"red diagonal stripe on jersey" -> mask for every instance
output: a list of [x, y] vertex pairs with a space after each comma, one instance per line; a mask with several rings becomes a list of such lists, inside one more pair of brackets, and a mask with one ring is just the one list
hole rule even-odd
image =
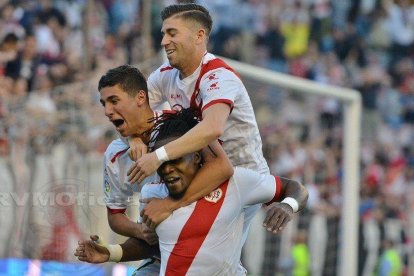
[[223, 193], [220, 199], [215, 203], [209, 202], [203, 198], [196, 203], [194, 210], [184, 226], [172, 251], [168, 260], [166, 268], [166, 276], [170, 276], [185, 275], [190, 267], [195, 257], [211, 228], [223, 204], [228, 184], [228, 180], [219, 186]]

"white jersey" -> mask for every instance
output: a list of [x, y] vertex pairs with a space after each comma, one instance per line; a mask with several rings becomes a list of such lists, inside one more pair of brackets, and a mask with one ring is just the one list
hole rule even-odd
[[[244, 212], [249, 206], [261, 203], [269, 203], [280, 200], [281, 188], [280, 178], [269, 175], [265, 175], [243, 168], [236, 168], [233, 176], [209, 195], [188, 206], [177, 209], [155, 229], [159, 239], [159, 243], [161, 254], [161, 268], [160, 275], [245, 275], [245, 271], [241, 269], [239, 265], [242, 245], [240, 241], [243, 233]], [[164, 198], [168, 193], [165, 184], [147, 184], [142, 187], [141, 198], [153, 197]]]
[[[251, 102], [245, 87], [239, 77], [227, 65], [210, 53], [206, 53], [200, 65], [193, 74], [181, 80], [179, 76], [179, 71], [166, 63], [151, 74], [148, 79], [148, 84], [150, 105], [155, 109], [161, 104], [168, 102], [172, 108], [177, 104], [187, 109], [193, 102], [203, 111], [217, 103], [224, 103], [229, 105], [232, 109], [225, 126], [224, 133], [220, 138], [223, 142], [223, 147], [234, 166], [239, 166], [248, 168], [263, 174], [269, 174], [269, 169], [262, 153], [262, 143]], [[200, 75], [201, 75], [199, 83], [197, 83]], [[194, 93], [196, 89], [200, 93]], [[199, 87], [199, 90], [194, 88]]]
[[[113, 140], [105, 152], [104, 157], [104, 168], [103, 187], [106, 205], [109, 210], [113, 213], [123, 213], [129, 205], [138, 205], [138, 202], [132, 202], [134, 192], [138, 192], [141, 185], [134, 184], [130, 184], [127, 176], [127, 172], [133, 162], [129, 157], [127, 153], [129, 146], [120, 139]], [[148, 177], [143, 181], [146, 183], [148, 182], [159, 181], [159, 176], [156, 174]]]

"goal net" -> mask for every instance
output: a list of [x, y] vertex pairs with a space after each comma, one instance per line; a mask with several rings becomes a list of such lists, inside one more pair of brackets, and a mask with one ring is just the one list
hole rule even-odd
[[357, 275], [359, 174], [359, 152], [361, 109], [360, 94], [354, 90], [325, 85], [227, 59], [227, 63], [241, 75], [253, 103], [263, 142], [263, 150], [272, 173], [301, 181], [306, 184], [310, 192], [308, 207], [297, 217], [281, 235], [271, 235], [260, 229], [262, 216], [255, 222], [252, 230], [244, 252], [244, 261], [250, 272], [257, 275], [272, 275], [289, 271], [292, 267], [292, 252], [297, 244], [306, 243], [310, 254], [312, 275]]

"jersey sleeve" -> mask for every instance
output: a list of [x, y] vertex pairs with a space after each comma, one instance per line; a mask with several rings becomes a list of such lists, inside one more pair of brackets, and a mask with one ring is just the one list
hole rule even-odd
[[224, 103], [229, 105], [232, 110], [233, 108], [234, 102], [244, 88], [239, 77], [235, 73], [223, 68], [219, 68], [208, 72], [203, 77], [200, 83], [200, 96], [202, 101], [202, 105], [201, 109], [203, 111], [215, 104], [220, 103]]
[[268, 204], [277, 201], [281, 200], [281, 196], [282, 184], [280, 179], [278, 176], [274, 176], [270, 174], [260, 174], [254, 171], [248, 169], [242, 168], [236, 168], [233, 178], [234, 178], [237, 189], [241, 202], [243, 206], [248, 206], [261, 203]]
[[160, 110], [164, 108], [165, 108], [166, 99], [162, 91], [163, 85], [162, 87], [162, 82], [159, 70], [155, 70], [149, 77], [147, 82], [149, 102], [152, 109], [156, 110]]
[[114, 178], [113, 172], [108, 164], [110, 161], [106, 155], [104, 157], [103, 186], [105, 201], [108, 210], [113, 214], [118, 213], [124, 213], [130, 204], [133, 197], [133, 189], [128, 187], [122, 187]]

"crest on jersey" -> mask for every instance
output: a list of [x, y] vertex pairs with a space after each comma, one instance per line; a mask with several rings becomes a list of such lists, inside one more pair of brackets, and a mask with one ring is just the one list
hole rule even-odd
[[217, 203], [221, 198], [223, 194], [223, 191], [219, 188], [215, 190], [208, 195], [204, 197], [206, 201], [212, 202], [213, 203]]

